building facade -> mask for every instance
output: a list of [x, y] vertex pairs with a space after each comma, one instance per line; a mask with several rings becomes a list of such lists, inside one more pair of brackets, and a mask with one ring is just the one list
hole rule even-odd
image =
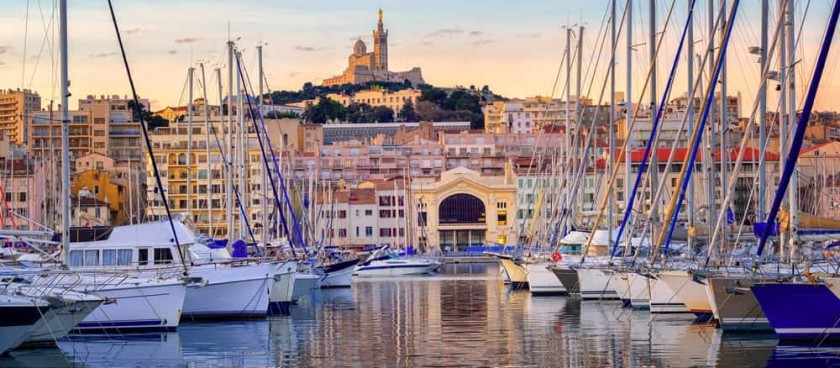
[[41, 99], [38, 93], [27, 89], [21, 90], [10, 90], [0, 90], [0, 132], [9, 138], [11, 142], [20, 145], [27, 143], [29, 137], [28, 130], [28, 126], [26, 123], [28, 115], [41, 110]]

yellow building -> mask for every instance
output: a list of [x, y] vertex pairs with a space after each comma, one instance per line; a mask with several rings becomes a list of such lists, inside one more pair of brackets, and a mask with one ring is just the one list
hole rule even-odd
[[107, 203], [110, 210], [116, 217], [112, 219], [114, 224], [120, 224], [125, 223], [128, 219], [128, 211], [126, 182], [118, 177], [115, 173], [94, 169], [90, 169], [75, 174], [72, 178], [71, 191], [72, 195], [78, 195], [82, 193], [81, 197], [89, 197], [99, 201]]
[[165, 119], [171, 123], [177, 121], [182, 117], [186, 116], [187, 112], [187, 106], [180, 106], [172, 107], [168, 106], [163, 109], [158, 111], [153, 112], [153, 115], [161, 117]]
[[0, 90], [0, 132], [8, 137], [9, 141], [19, 145], [27, 142], [28, 131], [26, 121], [26, 116], [30, 113], [39, 111], [41, 108], [41, 98], [36, 92], [28, 90], [13, 90]]
[[411, 191], [416, 229], [414, 243], [421, 246], [428, 245], [430, 249], [453, 250], [461, 251], [470, 246], [505, 244], [514, 244], [516, 239], [514, 215], [516, 211], [516, 186], [509, 171], [503, 176], [484, 176], [477, 172], [463, 167], [459, 167], [444, 172], [437, 178], [421, 178], [412, 180]]

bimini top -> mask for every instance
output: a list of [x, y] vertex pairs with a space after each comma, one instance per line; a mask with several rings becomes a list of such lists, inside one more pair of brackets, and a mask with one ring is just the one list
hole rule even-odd
[[[590, 233], [581, 231], [572, 231], [559, 241], [560, 243], [566, 245], [570, 244], [575, 245], [585, 245], [589, 239]], [[609, 231], [598, 229], [595, 233], [592, 243], [593, 246], [608, 246], [612, 243], [609, 240]], [[615, 238], [615, 231], [614, 236]]]
[[[88, 242], [73, 243], [74, 246], [104, 246], [113, 247], [160, 246], [175, 246], [176, 244], [170, 224], [168, 220], [139, 224], [114, 227], [107, 239]], [[178, 243], [183, 246], [193, 244], [197, 242], [195, 233], [180, 220], [173, 219], [174, 226], [178, 239]]]

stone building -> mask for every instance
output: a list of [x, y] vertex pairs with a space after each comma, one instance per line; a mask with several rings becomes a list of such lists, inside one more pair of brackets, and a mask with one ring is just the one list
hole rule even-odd
[[388, 31], [384, 29], [382, 9], [379, 10], [377, 28], [373, 31], [374, 51], [368, 53], [366, 44], [360, 39], [355, 42], [352, 54], [348, 56], [348, 65], [344, 72], [340, 75], [325, 79], [322, 84], [326, 86], [349, 84], [360, 84], [375, 81], [402, 82], [407, 80], [416, 85], [424, 83], [420, 67], [415, 67], [407, 71], [393, 72], [388, 70]]

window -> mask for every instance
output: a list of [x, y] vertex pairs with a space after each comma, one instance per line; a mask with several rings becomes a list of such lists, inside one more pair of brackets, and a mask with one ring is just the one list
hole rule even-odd
[[124, 266], [131, 265], [132, 261], [132, 250], [130, 249], [119, 249], [121, 250], [117, 250], [117, 265], [122, 266]]
[[12, 194], [7, 192], [6, 194], [5, 192], [6, 202], [12, 202], [13, 195]]
[[505, 202], [498, 202], [497, 205], [497, 209], [506, 209], [507, 207], [507, 203]]
[[355, 236], [358, 237], [360, 236], [360, 228], [357, 226], [355, 229]]
[[347, 211], [345, 210], [339, 210], [338, 213], [338, 218], [342, 218], [341, 219], [347, 218]]
[[83, 251], [77, 250], [73, 250], [75, 251], [70, 251], [69, 260], [70, 266], [72, 267], [76, 267], [83, 266]]
[[506, 225], [507, 221], [507, 211], [505, 210], [499, 210], [497, 213], [497, 221], [498, 225]]
[[171, 252], [169, 248], [154, 248], [154, 264], [169, 264], [173, 263], [173, 257]]
[[99, 185], [95, 185], [94, 188], [94, 195], [98, 195], [100, 193], [100, 189]]
[[365, 228], [365, 236], [368, 237], [372, 237], [373, 235], [373, 227], [369, 226]]
[[347, 230], [345, 229], [339, 229], [338, 232], [338, 237], [341, 238], [346, 238], [347, 236]]
[[102, 251], [102, 265], [105, 266], [115, 266], [117, 263], [117, 250], [113, 249], [106, 249]]
[[143, 265], [148, 265], [149, 263], [149, 257], [148, 253], [149, 249], [148, 248], [138, 249], [138, 264], [142, 266]]
[[99, 264], [99, 251], [97, 250], [85, 250], [84, 253], [84, 266], [98, 266]]
[[365, 216], [372, 216], [373, 214], [373, 210], [369, 209], [368, 209], [366, 210], [365, 211]]
[[379, 213], [379, 217], [382, 218], [389, 218], [393, 217], [391, 215], [392, 211], [390, 210], [380, 210]]
[[418, 213], [418, 226], [425, 226], [427, 221], [426, 222], [427, 216], [427, 212], [423, 211]]
[[382, 237], [391, 237], [391, 229], [389, 228], [380, 228], [380, 232], [379, 236]]

